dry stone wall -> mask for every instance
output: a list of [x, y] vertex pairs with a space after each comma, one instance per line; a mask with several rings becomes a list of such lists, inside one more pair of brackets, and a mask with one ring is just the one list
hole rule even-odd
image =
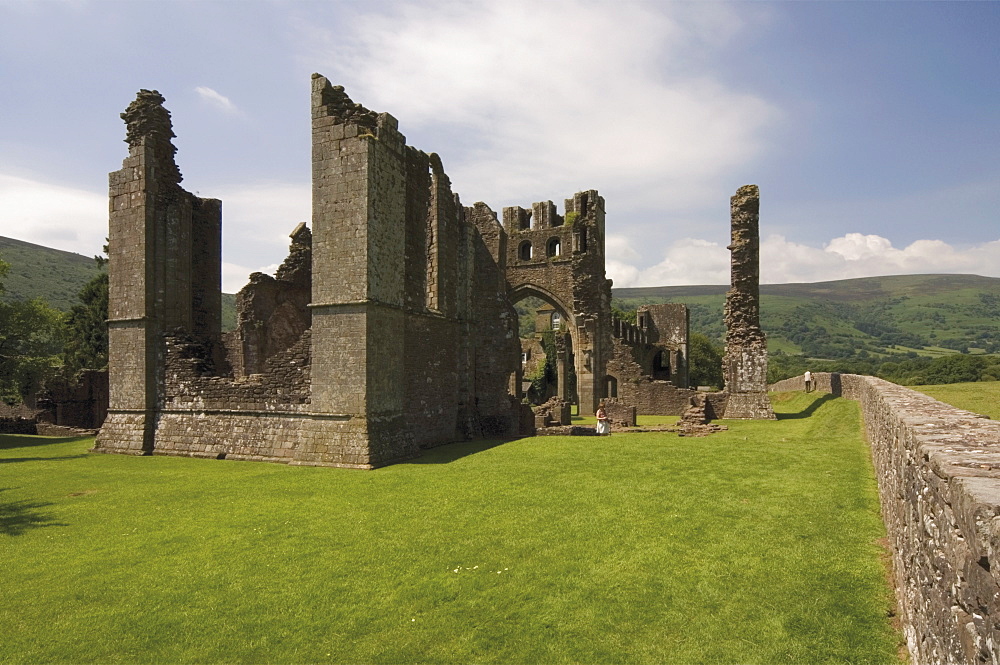
[[[860, 402], [878, 481], [883, 516], [892, 548], [895, 585], [908, 648], [914, 664], [961, 663], [1000, 663], [1000, 424], [983, 416], [949, 406], [920, 393], [874, 377], [831, 373], [812, 373], [818, 390], [853, 399]], [[775, 391], [804, 389], [804, 379], [800, 376], [770, 386]]]

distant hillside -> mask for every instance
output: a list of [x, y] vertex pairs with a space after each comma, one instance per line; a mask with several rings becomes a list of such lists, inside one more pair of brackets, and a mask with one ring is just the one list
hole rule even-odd
[[[761, 286], [761, 324], [768, 336], [771, 351], [821, 358], [863, 358], [910, 352], [931, 355], [960, 351], [1000, 353], [1000, 279], [973, 275], [906, 275], [840, 280], [826, 282]], [[725, 336], [722, 314], [727, 286], [679, 286], [613, 289], [615, 304], [622, 309], [662, 302], [686, 303], [691, 308], [693, 329], [720, 340]]]
[[[88, 257], [77, 254], [0, 236], [0, 258], [11, 265], [11, 269], [4, 281], [5, 292], [0, 298], [8, 301], [41, 298], [57, 309], [67, 311], [78, 302], [77, 296], [82, 287], [97, 273], [98, 269], [93, 257]], [[235, 294], [222, 294], [223, 330], [232, 330], [235, 326]]]
[[83, 285], [97, 273], [98, 269], [94, 258], [0, 236], [0, 258], [12, 266], [4, 282], [5, 292], [1, 297], [7, 300], [28, 300], [38, 297], [48, 301], [53, 307], [67, 312], [77, 301], [77, 295]]

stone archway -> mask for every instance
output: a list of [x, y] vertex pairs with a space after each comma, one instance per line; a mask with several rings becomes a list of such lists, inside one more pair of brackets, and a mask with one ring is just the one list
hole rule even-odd
[[[570, 335], [576, 379], [576, 396], [580, 414], [593, 414], [605, 390], [606, 366], [612, 355], [611, 316], [611, 280], [606, 279], [604, 247], [605, 214], [603, 198], [594, 190], [577, 193], [565, 202], [565, 215], [560, 215], [551, 201], [535, 203], [531, 208], [509, 207], [503, 209], [503, 226], [508, 238], [504, 271], [512, 303], [528, 295], [535, 295], [564, 313], [565, 329]], [[525, 245], [534, 249], [529, 253], [522, 250]]]
[[[558, 330], [553, 329], [556, 338], [557, 356], [556, 367], [558, 376], [557, 381], [557, 396], [569, 403], [579, 404], [579, 398], [575, 386], [576, 382], [569, 382], [571, 365], [576, 370], [574, 363], [574, 350], [578, 348], [577, 328], [572, 310], [546, 289], [533, 284], [524, 284], [510, 294], [511, 302], [517, 303], [527, 298], [536, 298], [554, 308], [553, 319], [558, 319], [560, 323]], [[511, 380], [512, 393], [518, 396], [523, 375]], [[520, 367], [517, 374], [521, 374]]]

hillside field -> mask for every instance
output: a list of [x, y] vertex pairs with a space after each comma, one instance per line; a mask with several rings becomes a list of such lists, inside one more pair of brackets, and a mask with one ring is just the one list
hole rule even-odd
[[[970, 275], [905, 275], [843, 280], [806, 284], [761, 285], [761, 325], [767, 334], [770, 351], [826, 359], [878, 357], [910, 352], [930, 356], [957, 352], [982, 353], [1000, 353], [1000, 279]], [[725, 333], [722, 314], [727, 286], [680, 286], [613, 289], [615, 304], [622, 309], [634, 309], [637, 305], [665, 302], [686, 303], [691, 309], [691, 328], [721, 341]]]
[[994, 420], [1000, 420], [1000, 381], [960, 383], [944, 385], [927, 385], [911, 386], [913, 389], [931, 396], [938, 400], [966, 410], [985, 415]]

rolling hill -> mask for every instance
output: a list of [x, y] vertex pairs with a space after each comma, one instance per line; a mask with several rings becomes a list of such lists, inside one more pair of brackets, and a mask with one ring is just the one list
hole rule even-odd
[[94, 258], [0, 236], [0, 258], [12, 266], [4, 282], [5, 292], [1, 297], [9, 301], [14, 300], [23, 301], [41, 297], [58, 310], [67, 311], [77, 302], [77, 295], [82, 287], [99, 272]]
[[[0, 236], [0, 259], [10, 264], [10, 272], [3, 281], [5, 290], [0, 299], [7, 301], [41, 298], [57, 309], [68, 312], [72, 306], [78, 304], [78, 292], [99, 270], [94, 258], [5, 237]], [[232, 330], [235, 326], [235, 294], [223, 294], [222, 301], [223, 330]]]
[[[768, 336], [770, 351], [824, 358], [876, 357], [909, 352], [932, 356], [957, 351], [1000, 353], [1000, 279], [973, 275], [948, 275], [934, 274], [873, 277], [822, 282], [761, 286], [761, 324]], [[691, 309], [692, 328], [720, 341], [725, 336], [722, 314], [727, 286], [679, 286], [613, 289], [615, 305], [622, 309], [660, 302], [687, 303]]]

